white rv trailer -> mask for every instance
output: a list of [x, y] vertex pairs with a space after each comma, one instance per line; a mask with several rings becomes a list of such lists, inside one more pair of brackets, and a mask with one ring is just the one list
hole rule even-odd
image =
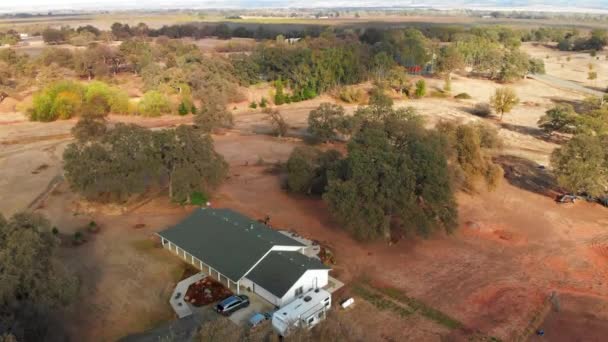
[[326, 312], [331, 308], [331, 294], [323, 289], [315, 289], [305, 293], [290, 303], [284, 306], [275, 312], [272, 317], [272, 325], [275, 331], [282, 336], [287, 336], [293, 328], [302, 327], [311, 328], [326, 318]]

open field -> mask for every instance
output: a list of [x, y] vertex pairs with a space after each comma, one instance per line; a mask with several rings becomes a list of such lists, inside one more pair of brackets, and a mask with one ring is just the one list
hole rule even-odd
[[[605, 91], [608, 80], [608, 53], [604, 52], [600, 52], [594, 57], [588, 52], [582, 52], [560, 51], [556, 49], [537, 44], [525, 43], [523, 46], [525, 51], [534, 57], [543, 59], [544, 61], [547, 74], [566, 80], [574, 82], [591, 89]], [[588, 79], [588, 71], [592, 71], [597, 73], [597, 79], [593, 80]]]
[[40, 30], [48, 26], [58, 28], [65, 24], [74, 27], [86, 25], [92, 25], [107, 31], [115, 21], [132, 25], [144, 22], [151, 28], [159, 28], [165, 25], [193, 23], [214, 25], [223, 22], [235, 27], [240, 26], [250, 27], [262, 24], [300, 27], [319, 26], [340, 26], [352, 28], [373, 27], [403, 27], [407, 26], [426, 27], [448, 24], [452, 26], [474, 26], [497, 25], [530, 28], [545, 26], [588, 29], [598, 27], [607, 28], [608, 24], [604, 22], [595, 20], [585, 20], [570, 17], [553, 19], [482, 18], [478, 16], [430, 14], [426, 15], [407, 13], [397, 13], [389, 15], [373, 14], [362, 14], [358, 19], [352, 14], [339, 17], [325, 18], [303, 17], [242, 15], [240, 19], [232, 19], [216, 12], [178, 11], [158, 12], [131, 11], [123, 12], [80, 14], [62, 16], [0, 19], [0, 28], [12, 28], [18, 30]]

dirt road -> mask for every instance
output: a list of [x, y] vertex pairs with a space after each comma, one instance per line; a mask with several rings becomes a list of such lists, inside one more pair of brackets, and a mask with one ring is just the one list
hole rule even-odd
[[569, 90], [581, 93], [587, 95], [601, 97], [607, 93], [587, 88], [576, 83], [556, 77], [556, 76], [545, 74], [529, 74], [528, 77], [539, 81], [549, 85], [560, 89]]

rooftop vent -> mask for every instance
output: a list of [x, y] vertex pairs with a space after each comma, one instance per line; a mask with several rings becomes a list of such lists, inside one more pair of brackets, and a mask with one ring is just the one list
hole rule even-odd
[[307, 302], [311, 301], [313, 299], [309, 296], [305, 296], [307, 297], [304, 297], [304, 301]]

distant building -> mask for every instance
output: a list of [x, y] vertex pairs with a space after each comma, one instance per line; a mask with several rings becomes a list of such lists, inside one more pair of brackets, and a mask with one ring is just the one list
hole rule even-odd
[[285, 43], [290, 44], [294, 44], [300, 41], [302, 39], [300, 38], [286, 38], [285, 41]]
[[29, 34], [25, 33], [19, 33], [19, 38], [22, 40], [27, 39], [29, 38]]

